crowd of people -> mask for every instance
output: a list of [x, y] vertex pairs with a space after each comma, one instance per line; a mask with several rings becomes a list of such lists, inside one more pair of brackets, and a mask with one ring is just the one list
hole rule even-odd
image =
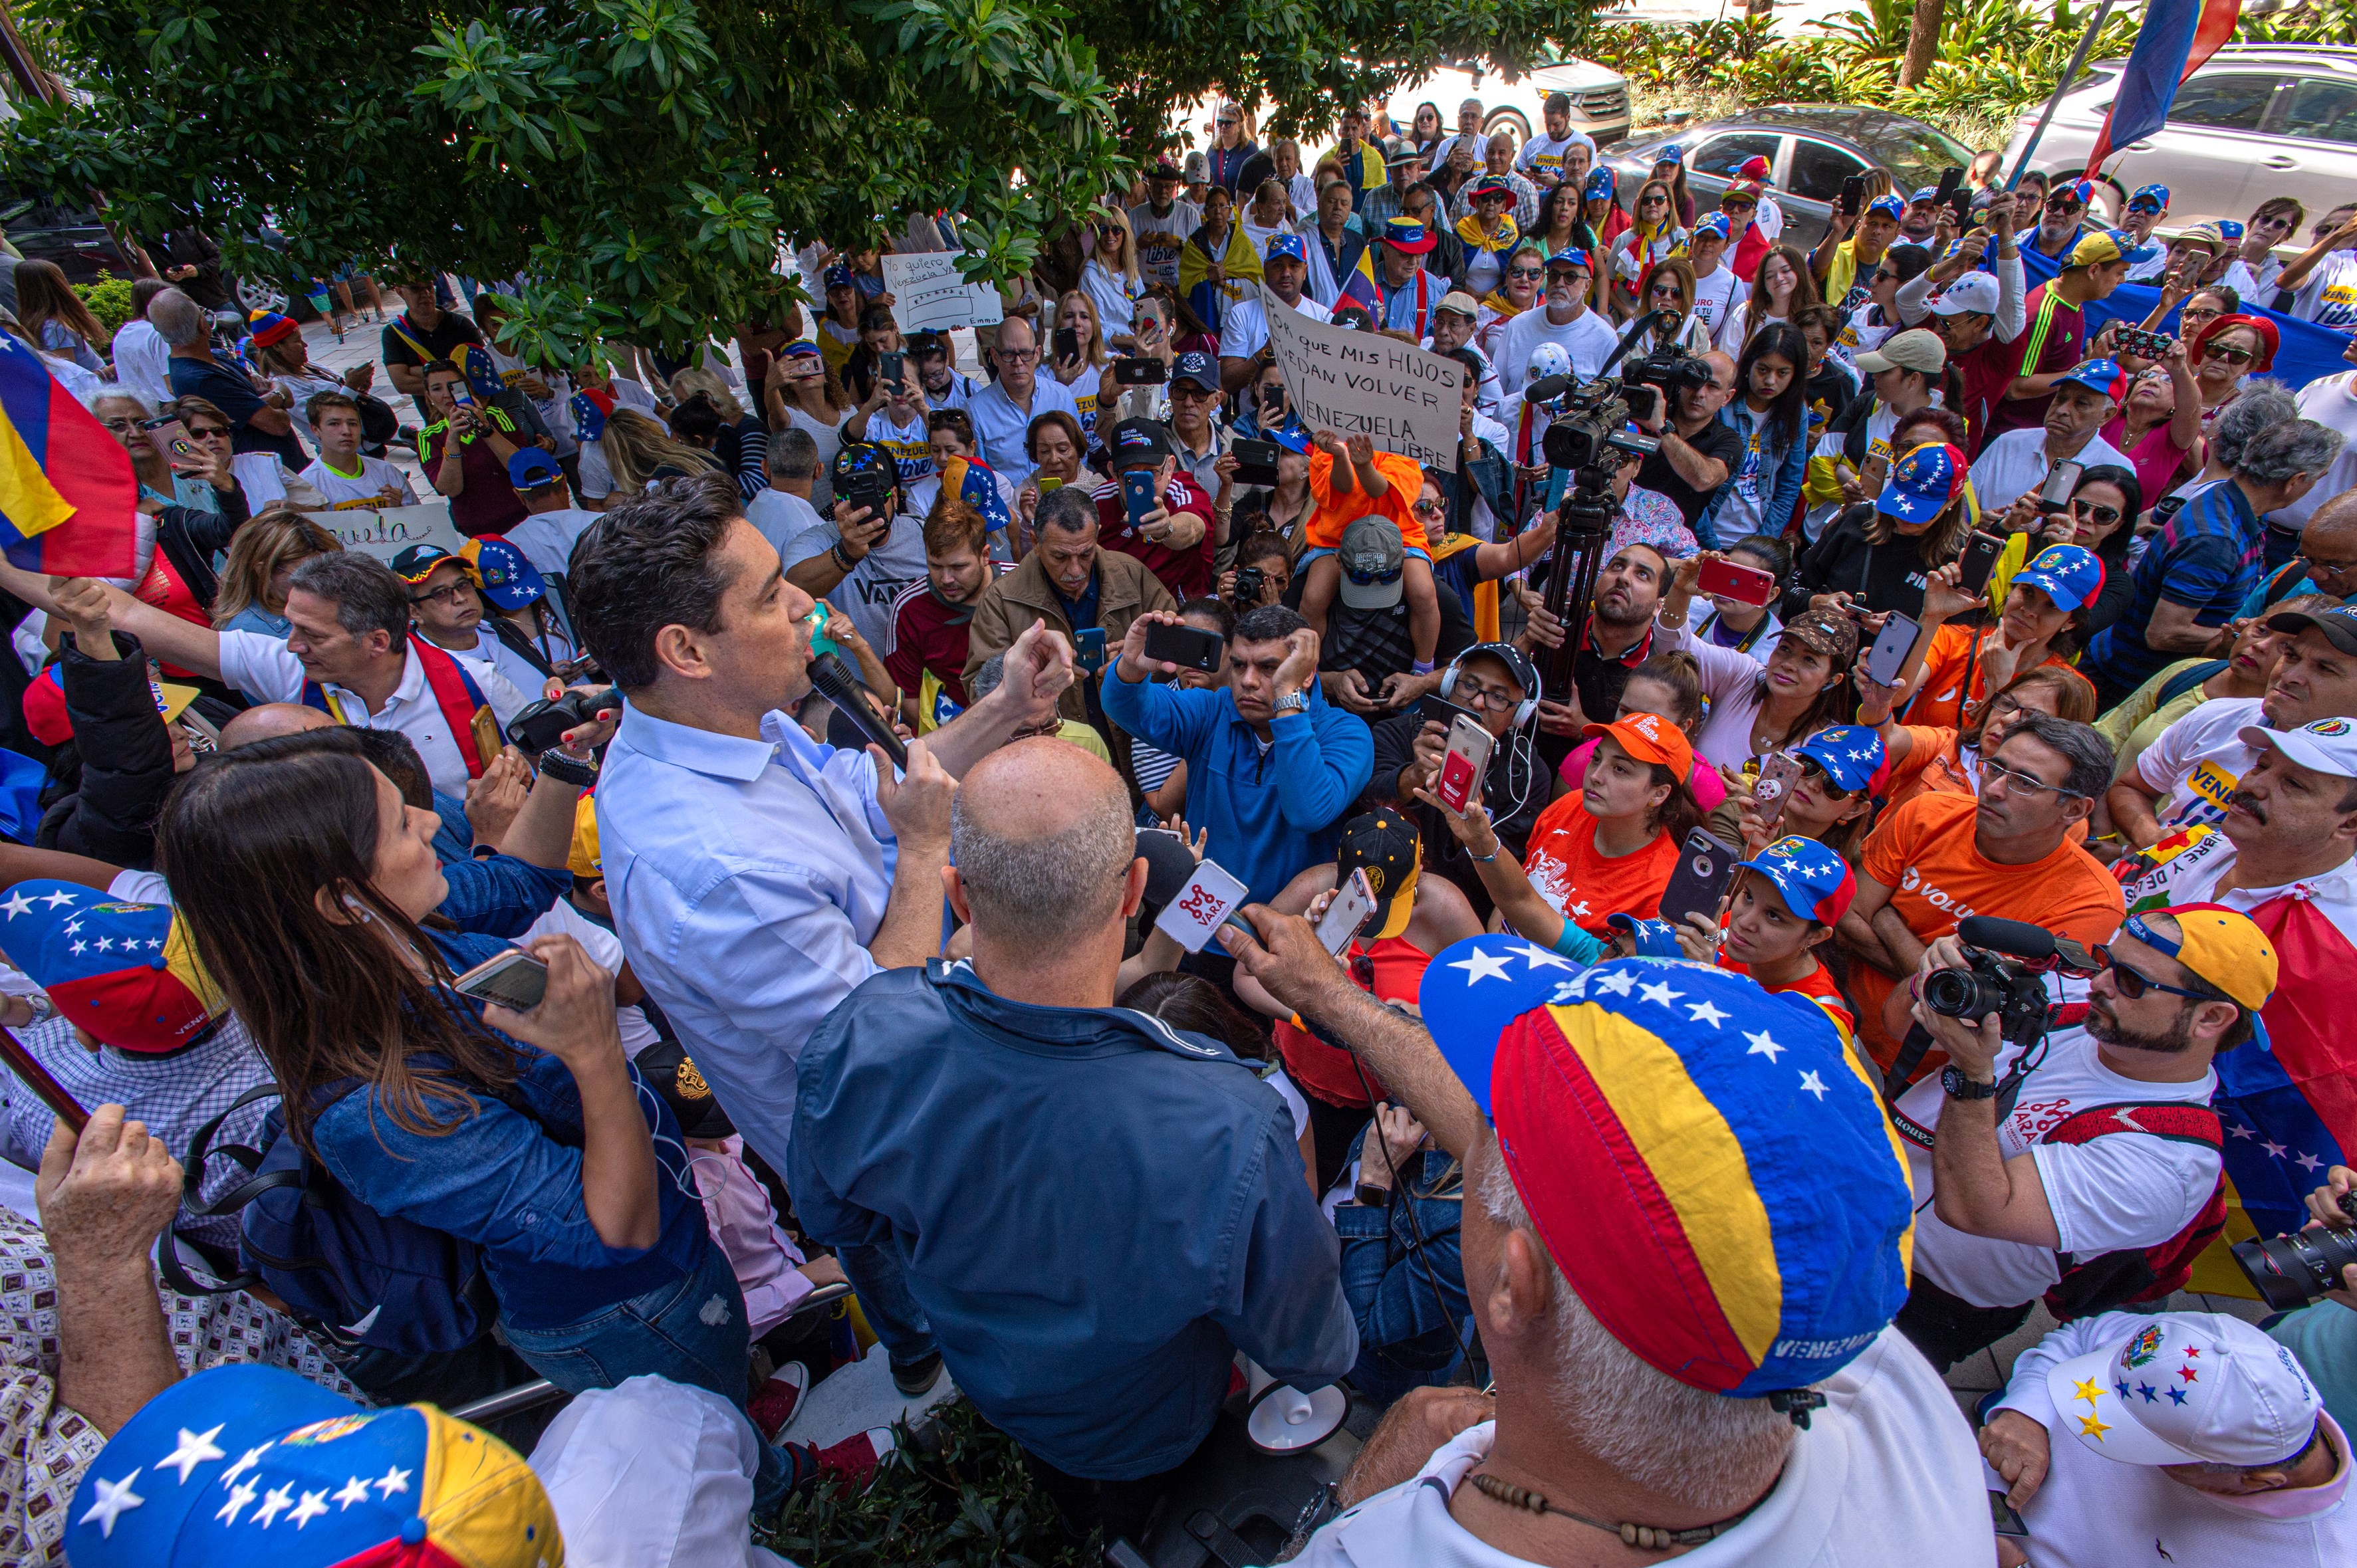
[[[2169, 192], [2146, 187], [2104, 228], [2090, 188], [1973, 169], [1958, 205], [1876, 176], [1812, 251], [1792, 243], [1763, 159], [1698, 212], [1677, 148], [1628, 190], [1554, 97], [1530, 140], [1350, 108], [1318, 157], [1219, 105], [1211, 151], [1155, 164], [1051, 241], [973, 343], [899, 328], [882, 255], [957, 244], [954, 214], [795, 253], [813, 300], [680, 354], [608, 342], [585, 366], [531, 363], [501, 345], [502, 287], [393, 267], [376, 368], [325, 372], [285, 317], [222, 328], [190, 267], [143, 281], [111, 345], [26, 262], [5, 326], [125, 448], [139, 485], [136, 571], [119, 581], [0, 571], [14, 630], [5, 743], [45, 769], [35, 821], [0, 848], [0, 1562], [341, 1562], [396, 1541], [480, 1563], [772, 1563], [752, 1539], [796, 1495], [867, 1487], [899, 1439], [884, 1426], [820, 1446], [785, 1435], [810, 1389], [870, 1348], [907, 1399], [954, 1386], [1006, 1438], [1072, 1540], [1145, 1541], [1241, 1389], [1345, 1387], [1374, 1425], [1287, 1549], [1308, 1563], [2113, 1563], [2148, 1537], [2165, 1561], [2348, 1562], [2357, 1264], [2269, 1322], [2172, 1307], [2233, 1275], [2224, 1240], [2357, 1224], [2357, 1081], [2335, 1017], [2357, 940], [2357, 370], [2291, 389], [2268, 376], [2285, 315], [2357, 331], [2357, 204], [2327, 215], [2297, 255], [2298, 202], [2159, 238]], [[1462, 373], [1456, 461], [1430, 467], [1300, 420], [1271, 339], [1275, 309], [1426, 348]], [[1562, 388], [1644, 362], [1599, 461], [1551, 463]], [[346, 548], [320, 514], [438, 498], [463, 547]], [[572, 1398], [526, 1457], [449, 1412], [537, 1378]], [[1968, 1415], [1941, 1377], [2045, 1311], [2056, 1326]], [[2161, 291], [2140, 328], [2087, 317], [2131, 278]]]

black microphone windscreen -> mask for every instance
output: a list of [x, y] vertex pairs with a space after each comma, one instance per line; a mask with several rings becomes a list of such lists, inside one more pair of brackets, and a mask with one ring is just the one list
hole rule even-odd
[[1575, 378], [1566, 375], [1550, 375], [1531, 383], [1523, 390], [1525, 402], [1535, 403], [1549, 402], [1562, 395], [1575, 385]]
[[1966, 945], [2033, 961], [2052, 959], [2056, 951], [2054, 932], [2024, 922], [1986, 916], [1967, 916], [1959, 922], [1957, 934]]
[[1157, 905], [1166, 905], [1182, 890], [1195, 871], [1197, 863], [1189, 847], [1178, 834], [1161, 829], [1141, 829], [1136, 835], [1136, 853], [1149, 863], [1146, 896], [1147, 901]]
[[896, 767], [905, 769], [907, 759], [906, 747], [888, 724], [873, 711], [855, 674], [836, 655], [820, 652], [812, 658], [807, 668], [813, 685], [823, 695], [870, 741], [881, 747]]

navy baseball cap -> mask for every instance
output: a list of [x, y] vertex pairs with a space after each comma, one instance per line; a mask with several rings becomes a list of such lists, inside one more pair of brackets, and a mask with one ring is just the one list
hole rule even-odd
[[1158, 463], [1174, 455], [1174, 447], [1168, 429], [1158, 422], [1139, 417], [1121, 421], [1113, 426], [1106, 442], [1109, 461], [1114, 465], [1136, 462]]
[[1874, 784], [1883, 770], [1886, 758], [1885, 746], [1877, 731], [1860, 725], [1844, 725], [1820, 730], [1792, 750], [1793, 756], [1814, 760], [1835, 787], [1851, 795]]
[[528, 446], [518, 450], [508, 460], [508, 471], [511, 485], [519, 490], [536, 489], [562, 479], [562, 468], [548, 453], [538, 447]]
[[1218, 367], [1211, 356], [1200, 351], [1190, 351], [1178, 355], [1171, 368], [1170, 380], [1173, 384], [1184, 381], [1215, 393], [1222, 390]]

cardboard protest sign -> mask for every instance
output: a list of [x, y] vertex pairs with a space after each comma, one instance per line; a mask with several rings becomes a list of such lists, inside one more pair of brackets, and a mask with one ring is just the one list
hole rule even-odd
[[455, 554], [467, 541], [452, 521], [450, 499], [436, 495], [414, 506], [381, 509], [347, 508], [305, 514], [339, 539], [346, 549], [367, 553], [389, 564], [403, 550], [420, 544], [435, 544]]
[[896, 298], [891, 311], [902, 334], [998, 324], [1003, 318], [1002, 303], [995, 285], [967, 283], [957, 272], [958, 254], [950, 252], [885, 254], [881, 260], [886, 290]]
[[1284, 374], [1288, 399], [1310, 431], [1331, 430], [1340, 435], [1365, 435], [1377, 449], [1400, 454], [1427, 467], [1451, 471], [1457, 469], [1464, 371], [1456, 361], [1399, 339], [1318, 323], [1289, 306], [1264, 286], [1261, 293], [1272, 349]]

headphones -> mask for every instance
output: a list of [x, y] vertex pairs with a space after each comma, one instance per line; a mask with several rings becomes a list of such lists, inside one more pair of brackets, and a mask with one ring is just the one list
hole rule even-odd
[[1527, 724], [1537, 712], [1543, 685], [1533, 662], [1517, 648], [1503, 642], [1478, 643], [1461, 652], [1443, 672], [1437, 693], [1445, 700], [1452, 700], [1461, 663], [1472, 657], [1485, 654], [1504, 663], [1512, 676], [1530, 694], [1514, 708], [1512, 724], [1517, 730]]

